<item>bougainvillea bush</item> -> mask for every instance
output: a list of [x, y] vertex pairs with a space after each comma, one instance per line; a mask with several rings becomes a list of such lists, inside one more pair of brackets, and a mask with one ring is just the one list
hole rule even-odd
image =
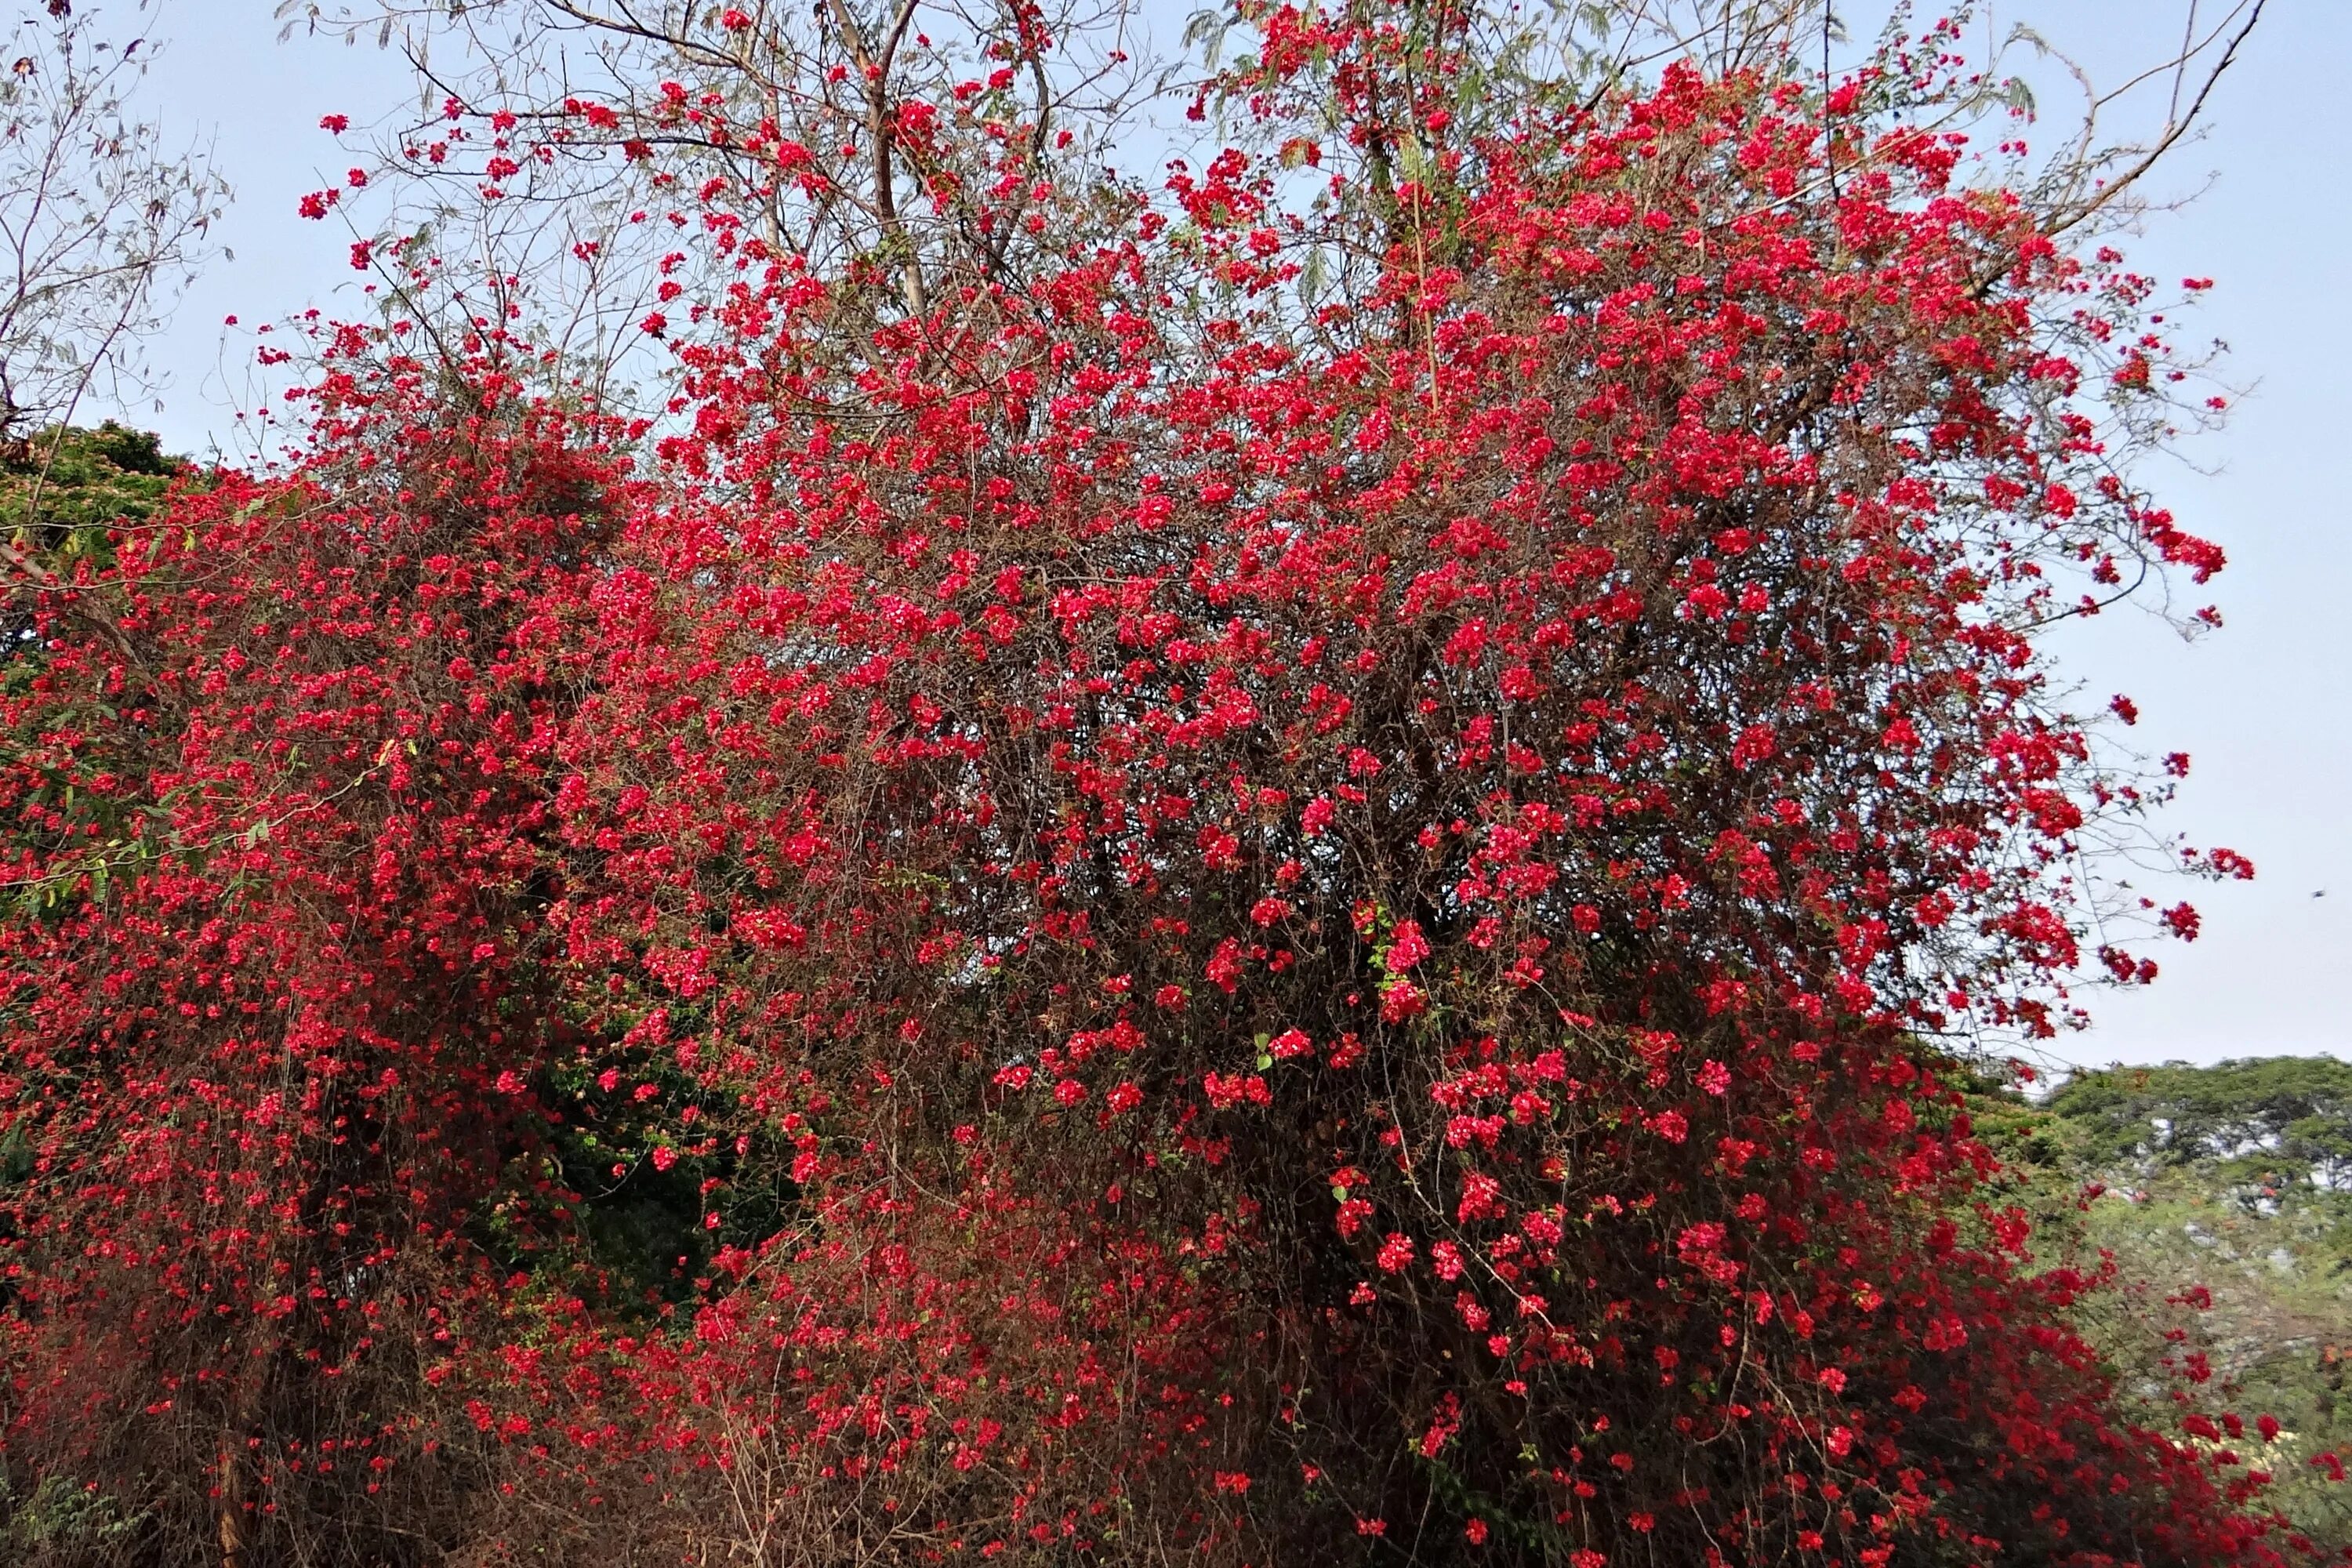
[[[841, 7], [814, 142], [776, 106], [682, 78], [625, 106], [578, 96], [532, 115], [453, 100], [423, 162], [480, 153], [492, 184], [608, 155], [650, 195], [632, 219], [673, 245], [638, 335], [673, 363], [666, 405], [593, 399], [511, 308], [410, 239], [354, 257], [390, 269], [382, 322], [315, 331], [299, 448], [278, 468], [187, 475], [158, 513], [60, 563], [5, 673], [7, 919], [0, 927], [6, 1517], [21, 1561], [281, 1563], [2207, 1563], [2293, 1560], [2299, 1546], [2263, 1506], [2265, 1431], [2187, 1384], [2164, 1430], [2130, 1425], [2068, 1312], [2100, 1274], [2037, 1265], [2024, 1215], [1985, 1200], [1958, 1053], [2063, 1026], [2082, 972], [2143, 983], [2154, 963], [2084, 931], [2196, 925], [2193, 910], [2112, 897], [2096, 861], [2157, 798], [2067, 707], [2036, 634], [2137, 583], [2201, 584], [2222, 562], [2132, 485], [2125, 459], [2175, 403], [2145, 280], [1921, 121], [1938, 44], [1822, 82], [1789, 53], [1602, 83], [1537, 80], [1475, 11], [1242, 8], [1249, 49], [1197, 89], [1214, 149], [1147, 182], [1097, 169], [1009, 95], [1066, 47], [1020, 10], [965, 77], [902, 13], [887, 47]], [[770, 24], [733, 9], [704, 25], [722, 65]], [[929, 97], [893, 75], [899, 47], [943, 73]]]

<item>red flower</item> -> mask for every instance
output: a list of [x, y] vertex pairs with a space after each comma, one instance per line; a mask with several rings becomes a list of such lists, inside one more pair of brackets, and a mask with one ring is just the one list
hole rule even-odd
[[1312, 1042], [1303, 1032], [1294, 1028], [1285, 1031], [1269, 1041], [1267, 1050], [1275, 1059], [1287, 1059], [1312, 1055], [1314, 1047]]

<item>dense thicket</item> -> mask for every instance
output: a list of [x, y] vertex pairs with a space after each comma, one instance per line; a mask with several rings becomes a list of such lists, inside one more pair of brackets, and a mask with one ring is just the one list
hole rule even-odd
[[[4, 710], [14, 912], [0, 931], [9, 1185], [7, 1459], [22, 1532], [57, 1561], [1109, 1562], [2224, 1562], [2284, 1552], [2246, 1454], [2131, 1423], [2068, 1310], [2092, 1275], [2031, 1264], [2023, 1211], [1994, 1205], [1943, 1036], [2053, 1027], [2094, 903], [2084, 853], [2146, 803], [2053, 698], [2035, 628], [2131, 572], [2204, 578], [2221, 563], [2117, 472], [2168, 372], [2136, 315], [2150, 289], [1960, 163], [1889, 75], [1807, 85], [1790, 57], [1580, 96], [1492, 70], [1476, 12], [1244, 10], [1256, 49], [1211, 85], [1236, 143], [1155, 192], [1078, 168], [1007, 94], [1056, 47], [1025, 11], [935, 99], [898, 96], [879, 33], [835, 32], [850, 92], [818, 149], [714, 88], [484, 118], [507, 175], [609, 142], [656, 168], [679, 236], [655, 315], [680, 370], [666, 418], [588, 409], [499, 318], [433, 307], [436, 264], [405, 246], [389, 325], [325, 336], [306, 451], [283, 475], [213, 474], [45, 588]], [[803, 243], [836, 207], [871, 224], [870, 247]], [[750, 53], [767, 22], [730, 10], [709, 47]]]

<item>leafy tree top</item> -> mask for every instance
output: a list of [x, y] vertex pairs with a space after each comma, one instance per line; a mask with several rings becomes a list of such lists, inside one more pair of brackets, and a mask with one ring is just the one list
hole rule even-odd
[[2048, 1100], [2049, 1110], [2086, 1131], [2094, 1157], [2112, 1162], [2145, 1158], [2169, 1164], [2218, 1162], [2244, 1166], [2308, 1165], [2331, 1173], [2352, 1162], [2352, 1064], [2330, 1057], [2282, 1057], [2226, 1061], [2203, 1068], [2177, 1062], [2153, 1067], [2116, 1067], [2075, 1075], [2060, 1087]]

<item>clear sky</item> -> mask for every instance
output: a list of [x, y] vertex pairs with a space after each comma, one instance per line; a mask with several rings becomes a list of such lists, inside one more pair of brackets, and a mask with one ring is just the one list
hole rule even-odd
[[[2095, 696], [2129, 691], [2143, 710], [2137, 737], [2155, 752], [2188, 751], [2196, 763], [2168, 821], [2196, 844], [2240, 848], [2261, 868], [2254, 883], [2189, 889], [2207, 916], [2200, 941], [2158, 948], [2164, 976], [2147, 993], [2095, 998], [2095, 1028], [2061, 1043], [2057, 1055], [2085, 1063], [2326, 1051], [2352, 1056], [2352, 678], [2345, 624], [2352, 618], [2352, 162], [2343, 155], [2342, 64], [2352, 58], [2352, 2], [2273, 0], [2256, 35], [2213, 96], [2206, 137], [2178, 150], [2159, 189], [2196, 199], [2151, 221], [2132, 253], [2158, 276], [2217, 279], [2190, 331], [2229, 343], [2227, 376], [2247, 391], [2229, 427], [2147, 474], [2187, 526], [2223, 543], [2232, 564], [2211, 586], [2228, 626], [2189, 647], [2149, 616], [2116, 612], [2067, 635], [2064, 655]], [[346, 162], [317, 121], [329, 111], [375, 121], [413, 91], [399, 57], [300, 34], [280, 46], [269, 0], [172, 0], [155, 28], [168, 41], [147, 86], [173, 136], [209, 136], [237, 195], [222, 237], [236, 253], [200, 279], [155, 357], [172, 376], [162, 411], [131, 411], [184, 451], [230, 447], [242, 373], [222, 370], [224, 316], [263, 321], [310, 305], [357, 311], [343, 232], [296, 217], [300, 195], [336, 181]], [[2002, 0], [1994, 21], [2029, 20], [2109, 81], [2160, 56], [2179, 28], [2180, 0]]]
[[[2190, 647], [2146, 616], [2113, 614], [2067, 637], [2062, 651], [2095, 692], [2129, 691], [2141, 704], [2138, 737], [2156, 751], [2188, 751], [2195, 763], [2169, 818], [2197, 846], [2230, 845], [2256, 860], [2256, 881], [2195, 889], [2205, 928], [2196, 943], [2165, 942], [2156, 951], [2165, 973], [2148, 991], [2095, 1001], [2097, 1026], [2060, 1051], [2077, 1061], [2192, 1059], [2277, 1053], [2352, 1052], [2352, 669], [2345, 630], [2352, 613], [2352, 164], [2342, 156], [2342, 64], [2352, 58], [2352, 6], [2340, 0], [2272, 0], [2246, 50], [2213, 92], [2207, 137], [2179, 150], [2159, 189], [2195, 199], [2152, 218], [2130, 250], [2157, 277], [2217, 279], [2192, 328], [2230, 346], [2226, 376], [2246, 391], [2226, 429], [2147, 475], [2187, 526], [2222, 543], [2231, 565], [2210, 585], [2228, 624]], [[2180, 6], [2159, 0], [2006, 0], [2006, 16], [2047, 18], [2046, 31], [2095, 65], [2157, 58], [2179, 26]]]

